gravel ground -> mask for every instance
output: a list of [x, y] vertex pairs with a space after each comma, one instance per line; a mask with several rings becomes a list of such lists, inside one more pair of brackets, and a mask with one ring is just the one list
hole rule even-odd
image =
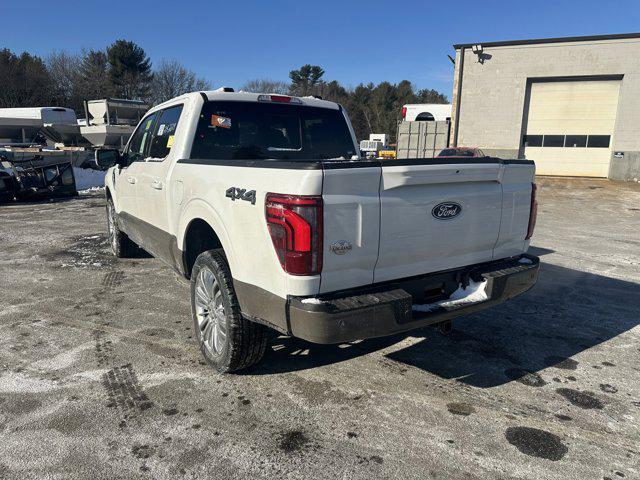
[[0, 478], [315, 478], [616, 479], [640, 476], [640, 185], [598, 180], [540, 179], [540, 214], [531, 252], [543, 259], [538, 286], [507, 304], [454, 321], [454, 331], [447, 337], [430, 328], [395, 337], [326, 347], [274, 335], [262, 365], [242, 375], [219, 375], [205, 365], [193, 340], [187, 286], [157, 260], [146, 258], [118, 261], [108, 253], [103, 197], [89, 195], [66, 201], [0, 206]]

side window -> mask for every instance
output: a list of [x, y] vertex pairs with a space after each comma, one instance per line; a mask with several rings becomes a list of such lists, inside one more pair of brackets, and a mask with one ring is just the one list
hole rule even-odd
[[168, 155], [172, 147], [175, 133], [183, 107], [183, 105], [177, 105], [161, 111], [155, 129], [154, 135], [152, 139], [149, 151], [149, 157], [154, 158], [163, 159]]
[[154, 112], [154, 113], [146, 117], [141, 123], [131, 137], [127, 151], [129, 159], [129, 163], [145, 160], [146, 154], [156, 118], [157, 118], [159, 112]]

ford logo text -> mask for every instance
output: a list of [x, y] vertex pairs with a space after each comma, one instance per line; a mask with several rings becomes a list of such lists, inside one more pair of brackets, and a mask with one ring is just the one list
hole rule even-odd
[[460, 204], [453, 202], [444, 202], [437, 205], [433, 208], [431, 212], [433, 217], [439, 220], [446, 220], [451, 219], [459, 215], [462, 210], [462, 206]]

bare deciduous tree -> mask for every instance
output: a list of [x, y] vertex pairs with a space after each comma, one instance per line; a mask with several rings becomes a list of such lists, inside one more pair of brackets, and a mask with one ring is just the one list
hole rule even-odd
[[188, 92], [202, 90], [211, 90], [211, 83], [205, 79], [196, 77], [195, 73], [187, 69], [176, 60], [162, 60], [155, 71], [151, 85], [151, 100], [153, 104], [161, 103], [174, 97]]
[[56, 100], [59, 105], [67, 106], [76, 109], [81, 105], [82, 99], [78, 99], [77, 83], [78, 85], [78, 74], [82, 60], [79, 54], [70, 54], [62, 50], [52, 52], [46, 57], [45, 62], [48, 71], [54, 83]]
[[287, 94], [290, 89], [290, 85], [287, 83], [282, 81], [267, 79], [254, 79], [247, 82], [241, 89], [241, 90], [254, 93], [264, 93]]

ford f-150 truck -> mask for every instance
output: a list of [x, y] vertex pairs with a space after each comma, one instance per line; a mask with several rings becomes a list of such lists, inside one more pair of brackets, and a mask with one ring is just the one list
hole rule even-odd
[[192, 318], [202, 354], [217, 371], [228, 372], [243, 369], [259, 361], [265, 351], [269, 329], [323, 345], [395, 334], [431, 324], [443, 324], [458, 316], [496, 305], [531, 288], [536, 282], [540, 260], [526, 253], [536, 217], [534, 165], [532, 161], [489, 158], [443, 158], [377, 161], [361, 158], [348, 116], [341, 105], [316, 98], [234, 92], [226, 87], [217, 91], [189, 93], [152, 108], [139, 124], [122, 154], [114, 150], [97, 150], [95, 162], [106, 168], [107, 218], [111, 247], [117, 257], [134, 256], [140, 246], [190, 280]]

